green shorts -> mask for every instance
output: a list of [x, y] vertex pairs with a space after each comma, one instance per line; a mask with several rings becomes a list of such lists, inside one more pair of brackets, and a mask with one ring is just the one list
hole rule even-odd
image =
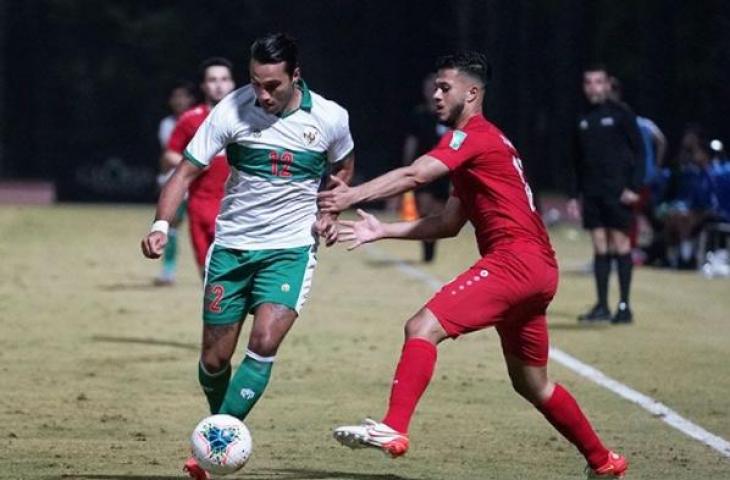
[[203, 320], [205, 324], [229, 324], [241, 321], [261, 303], [274, 303], [283, 305], [299, 313], [308, 297], [316, 261], [316, 246], [307, 246], [282, 249], [260, 250], [238, 250], [222, 247], [214, 244], [209, 252], [206, 264], [205, 287], [203, 306]]

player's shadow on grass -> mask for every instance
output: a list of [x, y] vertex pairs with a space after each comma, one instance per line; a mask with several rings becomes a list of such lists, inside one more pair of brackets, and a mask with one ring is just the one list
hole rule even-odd
[[370, 267], [377, 268], [387, 268], [395, 266], [404, 264], [409, 265], [416, 265], [420, 263], [412, 260], [390, 259], [369, 259], [364, 262]]
[[[390, 474], [362, 473], [334, 471], [299, 469], [272, 469], [263, 471], [250, 471], [240, 475], [234, 475], [228, 478], [235, 479], [280, 480], [416, 480], [411, 478]], [[173, 476], [167, 475], [98, 475], [84, 474], [82, 475], [64, 475], [60, 478], [71, 480], [165, 480], [178, 480], [185, 477], [178, 475]]]
[[140, 282], [121, 283], [98, 285], [97, 287], [99, 290], [111, 292], [122, 291], [151, 291], [157, 288], [162, 288], [160, 287], [156, 287], [149, 281], [138, 281]]
[[198, 350], [200, 345], [196, 344], [151, 338], [129, 337], [122, 337], [97, 335], [91, 337], [91, 341], [101, 342], [116, 343], [139, 344], [143, 345], [162, 346], [179, 348], [189, 350]]
[[271, 469], [258, 472], [248, 472], [244, 475], [240, 476], [240, 479], [253, 478], [257, 480], [415, 480], [411, 478], [390, 474], [367, 473], [302, 469]]

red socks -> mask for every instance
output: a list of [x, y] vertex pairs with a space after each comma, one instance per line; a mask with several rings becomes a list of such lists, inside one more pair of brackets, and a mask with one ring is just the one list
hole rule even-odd
[[[407, 433], [410, 421], [420, 398], [427, 388], [433, 373], [437, 357], [437, 347], [424, 338], [411, 338], [405, 342], [395, 374], [391, 392], [388, 410], [382, 422], [400, 433]], [[577, 403], [567, 390], [556, 384], [552, 397], [538, 408], [551, 424], [582, 453], [592, 468], [598, 468], [606, 462], [609, 452], [603, 445]]]
[[551, 398], [538, 408], [551, 424], [568, 440], [575, 445], [587, 460], [591, 468], [595, 469], [603, 465], [608, 457], [609, 451], [605, 448], [577, 403], [570, 393], [557, 383]]
[[412, 338], [405, 341], [392, 386], [388, 410], [382, 422], [399, 432], [406, 433], [412, 416], [419, 400], [430, 382], [435, 366], [437, 355], [437, 347], [424, 338]]

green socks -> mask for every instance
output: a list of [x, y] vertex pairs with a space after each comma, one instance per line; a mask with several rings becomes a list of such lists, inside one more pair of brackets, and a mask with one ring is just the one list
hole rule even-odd
[[219, 413], [231, 415], [242, 420], [246, 417], [257, 401], [262, 395], [269, 381], [273, 364], [275, 357], [263, 357], [248, 350], [244, 359], [232, 379], [225, 394]]
[[162, 268], [163, 270], [162, 277], [169, 280], [174, 279], [176, 271], [177, 245], [177, 232], [175, 228], [170, 228], [168, 234], [168, 242], [165, 247], [163, 255], [163, 263]]
[[202, 363], [203, 362], [199, 362], [199, 382], [207, 398], [210, 408], [211, 414], [216, 414], [220, 411], [229, 383], [231, 375], [231, 368], [230, 364], [220, 371], [212, 374], [206, 371]]

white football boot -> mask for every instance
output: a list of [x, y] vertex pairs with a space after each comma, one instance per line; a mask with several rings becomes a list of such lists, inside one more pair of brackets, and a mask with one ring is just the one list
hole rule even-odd
[[409, 442], [407, 434], [397, 432], [386, 424], [369, 419], [365, 419], [361, 425], [347, 426], [342, 426], [335, 429], [333, 433], [334, 438], [342, 444], [350, 448], [377, 448], [394, 458], [404, 455], [407, 451], [409, 446]]

